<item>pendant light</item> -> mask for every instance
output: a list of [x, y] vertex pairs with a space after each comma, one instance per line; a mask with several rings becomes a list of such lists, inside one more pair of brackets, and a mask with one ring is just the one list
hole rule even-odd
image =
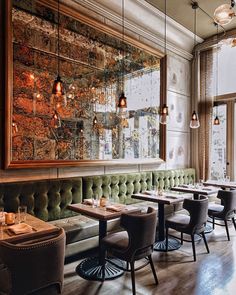
[[16, 122], [14, 121], [12, 121], [12, 135], [16, 135], [18, 132], [18, 127]]
[[121, 94], [119, 98], [118, 105], [117, 104], [118, 108], [123, 109], [127, 108], [127, 100], [124, 91], [125, 77], [125, 64], [124, 57], [125, 59], [124, 46], [124, 31], [125, 27], [124, 20], [124, 0], [122, 0], [122, 90]]
[[[194, 110], [192, 114], [190, 124], [190, 128], [195, 129], [199, 128], [200, 127], [200, 123], [198, 115], [196, 111]], [[193, 2], [192, 5], [192, 9], [194, 9], [194, 49], [196, 45], [196, 32], [197, 18], [196, 11], [197, 13], [197, 8], [199, 7], [197, 2]], [[195, 86], [195, 74], [193, 76], [193, 86], [194, 98], [195, 100], [195, 95], [196, 91]], [[195, 69], [194, 72], [195, 73]]]
[[58, 0], [58, 10], [57, 29], [57, 55], [58, 59], [57, 66], [57, 77], [54, 81], [52, 90], [52, 94], [59, 96], [64, 95], [64, 88], [63, 83], [60, 76], [60, 45], [59, 30], [60, 22], [60, 18], [59, 1], [61, 0]]
[[[164, 103], [160, 109], [160, 116], [159, 120], [160, 124], [165, 125], [169, 122], [169, 117], [168, 106]], [[167, 40], [167, 4], [166, 0], [165, 1], [165, 7], [164, 11], [165, 15], [165, 25], [164, 48], [164, 53], [165, 57], [163, 58], [167, 58]], [[166, 92], [166, 89], [165, 90]], [[165, 96], [166, 98], [166, 95]]]
[[[216, 51], [217, 49], [216, 54], [216, 89], [215, 98], [217, 97], [218, 93], [218, 24], [216, 24], [217, 26], [217, 42]], [[220, 121], [218, 115], [218, 104], [216, 107], [216, 115], [214, 119], [213, 124], [217, 126], [220, 125]]]
[[214, 19], [215, 23], [216, 23], [222, 26], [229, 24], [232, 20], [235, 15], [235, 11], [234, 13], [233, 8], [235, 6], [235, 2], [236, 1], [232, 0], [230, 2], [230, 4], [224, 4], [217, 7], [214, 13]]
[[61, 127], [61, 120], [59, 115], [56, 110], [53, 115], [50, 124], [51, 122], [51, 127], [56, 129], [60, 127]]

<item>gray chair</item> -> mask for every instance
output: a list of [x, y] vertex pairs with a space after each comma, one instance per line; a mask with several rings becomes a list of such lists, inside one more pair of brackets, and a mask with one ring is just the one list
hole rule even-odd
[[64, 277], [64, 264], [65, 242], [65, 234], [63, 229], [58, 229], [58, 231], [51, 234], [47, 234], [37, 235], [37, 238], [19, 238], [4, 241], [0, 241], [0, 259], [9, 271], [11, 279], [11, 295], [40, 294], [58, 294], [62, 292], [63, 281]]
[[[107, 235], [102, 241], [102, 249], [109, 252], [109, 253], [118, 258], [127, 262], [127, 267], [125, 271], [131, 271], [132, 287], [133, 294], [136, 294], [135, 285], [135, 261], [139, 260], [143, 258], [147, 258], [147, 263], [144, 264], [136, 269], [136, 271], [150, 263], [156, 285], [158, 281], [152, 259], [153, 245], [155, 241], [156, 228], [157, 218], [157, 214], [155, 209], [149, 207], [146, 213], [130, 213], [122, 214], [120, 222], [121, 226], [126, 230], [124, 231]], [[128, 267], [130, 263], [131, 270]]]
[[[235, 216], [236, 204], [236, 190], [227, 191], [221, 190], [218, 192], [217, 199], [218, 197], [221, 201], [221, 205], [217, 204], [210, 204], [208, 208], [208, 216], [212, 218], [213, 228], [214, 230], [215, 226], [215, 219], [224, 221], [224, 223], [226, 230], [228, 240], [230, 241], [230, 238], [228, 224], [228, 220], [230, 220], [231, 219], [234, 225], [235, 231], [236, 229], [236, 224], [234, 216]], [[223, 225], [221, 224], [217, 223], [217, 225]]]
[[204, 196], [200, 196], [197, 200], [184, 199], [183, 206], [189, 213], [189, 215], [180, 214], [176, 214], [172, 217], [168, 218], [165, 223], [166, 229], [166, 252], [168, 248], [168, 229], [171, 228], [177, 231], [181, 232], [181, 244], [183, 244], [183, 234], [187, 234], [191, 236], [192, 247], [194, 259], [196, 262], [196, 257], [195, 244], [194, 235], [197, 234], [202, 235], [208, 254], [209, 250], [206, 238], [204, 233], [205, 227], [207, 220], [208, 202], [208, 198]]

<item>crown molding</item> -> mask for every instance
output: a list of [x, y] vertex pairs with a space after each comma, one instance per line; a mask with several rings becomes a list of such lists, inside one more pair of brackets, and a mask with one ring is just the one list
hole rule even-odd
[[[145, 43], [145, 39], [154, 43], [158, 47], [163, 50], [165, 45], [164, 36], [164, 30], [165, 14], [144, 0], [125, 0], [125, 28], [128, 35], [128, 30], [135, 34], [138, 34], [140, 39]], [[79, 11], [82, 9], [84, 14], [85, 12], [94, 18], [104, 19], [105, 24], [107, 19], [110, 25], [111, 21], [117, 26], [121, 29], [122, 21], [122, 5], [121, 7], [122, 1], [112, 0], [62, 0], [66, 5], [70, 6]], [[171, 51], [191, 61], [194, 39], [194, 34], [183, 26], [167, 16], [166, 18], [167, 24], [167, 42], [166, 46], [167, 50]], [[203, 39], [197, 36], [196, 39], [197, 43], [203, 42]]]

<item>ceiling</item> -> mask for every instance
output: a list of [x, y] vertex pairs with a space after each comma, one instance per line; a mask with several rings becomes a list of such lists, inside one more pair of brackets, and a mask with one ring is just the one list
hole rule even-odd
[[[194, 30], [194, 11], [191, 6], [191, 0], [167, 0], [167, 15], [188, 29], [193, 32]], [[213, 35], [217, 33], [217, 29], [213, 22], [213, 19], [206, 15], [201, 9], [197, 9], [197, 35], [204, 39]], [[230, 0], [199, 0], [198, 3], [200, 8], [201, 8], [211, 16], [213, 16], [215, 10], [219, 5], [224, 4], [230, 4]], [[165, 0], [145, 0], [160, 10], [164, 12], [164, 8]], [[236, 16], [231, 22], [231, 23], [225, 26], [225, 30], [229, 30], [235, 28], [236, 28]], [[233, 10], [236, 11], [236, 6]], [[219, 32], [222, 31], [219, 27]]]

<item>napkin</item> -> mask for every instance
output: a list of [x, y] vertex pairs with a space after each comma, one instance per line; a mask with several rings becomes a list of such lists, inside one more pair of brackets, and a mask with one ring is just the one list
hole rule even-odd
[[91, 197], [90, 199], [85, 199], [83, 200], [83, 204], [88, 205], [93, 205], [93, 201]]
[[20, 234], [32, 232], [33, 228], [29, 225], [24, 223], [19, 223], [21, 224], [17, 224], [9, 227], [8, 230], [9, 230], [15, 234], [18, 235], [16, 234]]
[[112, 205], [106, 206], [106, 209], [111, 210], [116, 212], [120, 212], [120, 211], [124, 210], [125, 206], [126, 205], [119, 204], [117, 205]]

